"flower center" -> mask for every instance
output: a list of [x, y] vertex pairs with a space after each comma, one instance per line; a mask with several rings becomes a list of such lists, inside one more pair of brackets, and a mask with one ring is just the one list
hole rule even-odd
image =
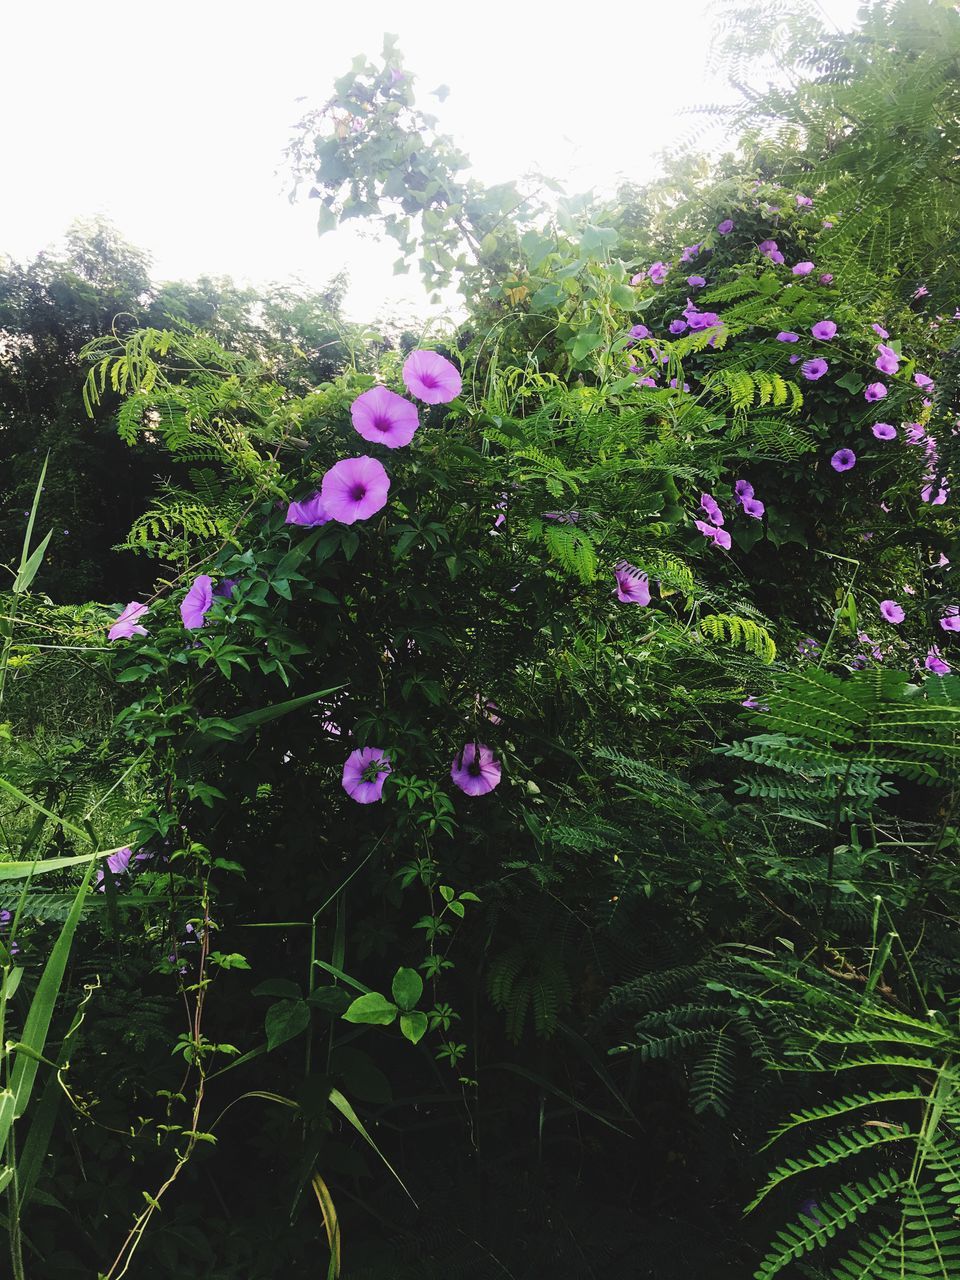
[[359, 502], [366, 496], [366, 489], [364, 485], [358, 483], [353, 486], [350, 491], [350, 497], [352, 501]]
[[379, 416], [374, 419], [373, 424], [374, 428], [382, 432], [386, 432], [390, 430], [392, 426], [391, 420], [385, 416]]
[[433, 389], [439, 385], [437, 378], [432, 373], [426, 373], [421, 376], [421, 381], [426, 388]]

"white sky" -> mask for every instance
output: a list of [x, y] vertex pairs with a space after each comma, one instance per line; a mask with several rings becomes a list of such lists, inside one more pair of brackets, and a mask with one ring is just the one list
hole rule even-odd
[[[301, 111], [325, 100], [355, 54], [379, 55], [384, 30], [396, 33], [424, 109], [435, 112], [487, 181], [507, 180], [535, 167], [564, 181], [570, 191], [612, 187], [617, 174], [639, 181], [656, 175], [656, 153], [691, 129], [682, 108], [729, 98], [729, 89], [707, 75], [712, 0], [653, 0], [587, 5], [581, 0], [449, 0], [445, 4], [395, 0], [175, 0], [149, 6], [123, 0], [8, 0], [4, 6], [0, 117], [3, 121], [0, 250], [22, 260], [57, 240], [74, 218], [104, 214], [135, 244], [152, 254], [156, 279], [225, 274], [252, 284], [297, 278], [317, 287], [343, 266], [352, 278], [346, 308], [351, 319], [426, 310], [415, 276], [393, 276], [394, 251], [351, 228], [316, 237], [316, 201], [289, 205], [281, 152]], [[819, 0], [824, 14], [841, 28], [851, 26], [860, 0]], [[428, 92], [443, 82], [452, 90], [442, 106]]]

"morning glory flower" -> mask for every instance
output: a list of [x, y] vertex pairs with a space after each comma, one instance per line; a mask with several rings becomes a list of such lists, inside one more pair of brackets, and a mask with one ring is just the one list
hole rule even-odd
[[700, 287], [705, 286], [706, 282], [705, 278], [699, 275], [692, 275], [687, 278], [687, 284], [692, 287]]
[[916, 385], [926, 392], [932, 391], [935, 385], [933, 379], [927, 375], [919, 372], [914, 374], [914, 381]]
[[320, 493], [316, 492], [309, 498], [301, 502], [291, 502], [288, 507], [284, 523], [306, 527], [316, 527], [327, 523], [331, 518], [324, 505]]
[[921, 498], [923, 502], [932, 505], [944, 505], [949, 495], [949, 490], [942, 485], [935, 492], [932, 485], [927, 484], [921, 491]]
[[717, 225], [717, 231], [721, 236], [725, 236], [731, 233], [734, 228], [734, 222], [730, 219], [726, 219]]
[[668, 327], [671, 333], [677, 335], [682, 334], [687, 328], [687, 322], [679, 318], [671, 321]]
[[462, 387], [461, 375], [454, 365], [436, 352], [428, 350], [414, 350], [405, 360], [402, 371], [402, 379], [408, 391], [419, 399], [429, 404], [448, 403], [460, 395]]
[[774, 249], [767, 255], [770, 261], [778, 265], [782, 265], [785, 261], [783, 253], [778, 249]]
[[630, 285], [635, 287], [641, 285], [646, 278], [645, 272], [640, 272], [633, 275], [630, 280]]
[[745, 514], [756, 519], [761, 519], [765, 512], [765, 504], [759, 500], [752, 497], [745, 497], [741, 503], [742, 508]]
[[778, 250], [778, 245], [776, 241], [772, 239], [766, 239], [759, 244], [758, 248], [761, 254], [768, 255], [773, 252]]
[[715, 500], [711, 495], [705, 493], [701, 495], [700, 504], [701, 508], [706, 514], [709, 521], [714, 525], [718, 527], [724, 525], [724, 519], [723, 514], [719, 506]]
[[952, 669], [948, 663], [941, 657], [937, 646], [933, 644], [928, 651], [924, 665], [927, 670], [939, 675], [946, 675], [950, 674]]
[[342, 459], [327, 471], [321, 480], [321, 497], [329, 518], [347, 524], [370, 517], [385, 506], [391, 480], [379, 460], [364, 456]]
[[754, 489], [751, 483], [744, 479], [740, 479], [735, 482], [734, 488], [734, 492], [737, 499], [750, 498], [754, 497]]
[[819, 277], [819, 282], [824, 285], [828, 285], [833, 282], [834, 276], [830, 273], [822, 273]]
[[790, 331], [781, 331], [776, 336], [776, 340], [783, 343], [794, 343], [799, 341], [799, 336], [797, 333]]
[[883, 398], [887, 395], [887, 388], [884, 383], [875, 382], [867, 385], [865, 389], [864, 396], [868, 403], [875, 402]]
[[810, 261], [802, 261], [794, 265], [792, 269], [792, 274], [799, 276], [805, 276], [810, 274], [815, 268], [815, 264]]
[[692, 331], [697, 331], [716, 326], [720, 324], [720, 319], [717, 313], [707, 312], [700, 312], [694, 308], [688, 306], [684, 313]]
[[928, 297], [929, 291], [922, 283], [913, 293], [911, 296], [912, 299], [918, 299], [927, 295]]
[[501, 766], [490, 747], [481, 744], [468, 742], [454, 759], [451, 766], [450, 775], [456, 786], [469, 796], [474, 797], [490, 793], [501, 782]]
[[130, 601], [108, 630], [108, 639], [112, 641], [121, 638], [131, 638], [135, 635], [146, 636], [148, 633], [144, 627], [138, 625], [138, 621], [148, 610], [148, 606]]
[[756, 696], [751, 695], [742, 701], [741, 705], [747, 709], [759, 712], [769, 712], [769, 706], [761, 703]]
[[829, 366], [827, 360], [820, 358], [816, 358], [804, 362], [801, 366], [801, 372], [806, 379], [812, 381], [818, 380], [824, 376], [828, 371]]
[[856, 456], [854, 452], [848, 448], [841, 448], [832, 455], [831, 464], [834, 470], [840, 473], [850, 470], [856, 465]]
[[652, 264], [648, 269], [646, 273], [647, 278], [655, 285], [662, 284], [666, 278], [669, 270], [668, 264], [658, 261]]
[[795, 198], [797, 207], [811, 207], [813, 204], [813, 199], [807, 196], [798, 194]]
[[354, 428], [365, 440], [380, 443], [391, 449], [409, 444], [419, 425], [419, 416], [416, 406], [401, 396], [382, 386], [376, 386], [359, 395], [351, 404], [351, 416]]
[[[672, 389], [677, 389], [679, 385], [677, 378], [671, 378], [669, 384]], [[690, 392], [690, 384], [684, 381], [681, 388], [683, 392], [688, 393]]]
[[644, 324], [637, 324], [632, 327], [629, 332], [631, 338], [636, 339], [642, 339], [650, 337], [650, 330]]
[[883, 339], [885, 340], [889, 338], [889, 333], [884, 327], [877, 323], [873, 323], [871, 326], [875, 333]]
[[956, 606], [950, 606], [939, 620], [939, 624], [942, 629], [949, 632], [955, 632], [960, 631], [960, 609]]
[[213, 597], [211, 576], [206, 575], [199, 575], [194, 581], [180, 605], [180, 612], [184, 627], [190, 630], [202, 628], [205, 624], [205, 616], [212, 605]]
[[684, 248], [680, 257], [680, 262], [685, 263], [690, 261], [698, 255], [702, 247], [702, 243], [698, 243]]
[[811, 333], [814, 338], [818, 340], [828, 341], [833, 339], [837, 332], [837, 324], [831, 320], [824, 320], [814, 324], [811, 329]]
[[618, 600], [623, 603], [636, 603], [642, 606], [649, 605], [651, 598], [648, 577], [635, 567], [624, 560], [615, 565], [616, 594]]
[[731, 536], [725, 529], [716, 527], [703, 521], [694, 519], [694, 523], [705, 538], [725, 550], [729, 550], [731, 546]]
[[872, 428], [873, 435], [878, 439], [883, 440], [889, 440], [894, 439], [897, 435], [897, 430], [893, 425], [886, 423], [875, 423]]
[[880, 613], [884, 620], [894, 625], [898, 625], [903, 622], [905, 615], [903, 608], [897, 602], [888, 599], [881, 602], [879, 608]]
[[391, 772], [389, 758], [383, 748], [368, 747], [352, 751], [344, 764], [342, 775], [342, 787], [352, 799], [361, 804], [368, 804], [380, 801], [387, 775]]

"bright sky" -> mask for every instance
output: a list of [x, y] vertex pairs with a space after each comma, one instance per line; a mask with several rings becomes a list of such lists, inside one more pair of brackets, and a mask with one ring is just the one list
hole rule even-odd
[[[415, 276], [393, 276], [394, 250], [351, 228], [316, 237], [314, 201], [290, 206], [281, 152], [302, 109], [323, 102], [356, 53], [378, 55], [384, 31], [397, 32], [408, 70], [416, 74], [420, 101], [473, 159], [476, 174], [488, 181], [507, 180], [535, 167], [562, 179], [571, 191], [612, 186], [618, 174], [639, 181], [656, 175], [656, 154], [692, 127], [683, 107], [729, 98], [730, 90], [707, 74], [712, 0], [635, 0], [634, 5], [593, 7], [567, 0], [482, 0], [476, 5], [416, 0], [169, 0], [151, 7], [124, 0], [35, 0], [4, 6], [5, 56], [0, 88], [5, 190], [0, 206], [0, 252], [23, 259], [56, 241], [74, 218], [106, 214], [129, 240], [152, 254], [156, 279], [225, 274], [251, 284], [297, 278], [317, 287], [344, 266], [352, 279], [346, 309], [351, 319], [425, 310]], [[820, 0], [821, 10], [837, 26], [851, 26], [860, 0]], [[452, 90], [442, 107], [428, 92], [443, 82]]]

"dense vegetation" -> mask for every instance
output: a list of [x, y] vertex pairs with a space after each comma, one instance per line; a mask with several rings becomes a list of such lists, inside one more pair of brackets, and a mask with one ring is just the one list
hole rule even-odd
[[294, 190], [317, 203], [320, 232], [356, 216], [382, 227], [431, 288], [458, 285], [466, 319], [441, 337], [369, 331], [341, 319], [339, 281], [324, 294], [257, 296], [221, 280], [154, 287], [146, 260], [103, 225], [76, 228], [66, 254], [0, 270], [0, 541], [11, 569], [0, 612], [0, 1009], [3, 1226], [13, 1280], [327, 1277], [656, 1277], [953, 1280], [960, 1274], [960, 912], [955, 468], [960, 384], [957, 158], [960, 153], [960, 11], [939, 0], [887, 0], [866, 6], [854, 34], [829, 34], [802, 5], [727, 5], [720, 52], [745, 84], [757, 55], [778, 58], [787, 88], [748, 94], [728, 122], [739, 146], [715, 165], [690, 156], [666, 162], [662, 180], [605, 202], [519, 185], [485, 188], [417, 101], [395, 42], [353, 68], [299, 125], [287, 153]]

